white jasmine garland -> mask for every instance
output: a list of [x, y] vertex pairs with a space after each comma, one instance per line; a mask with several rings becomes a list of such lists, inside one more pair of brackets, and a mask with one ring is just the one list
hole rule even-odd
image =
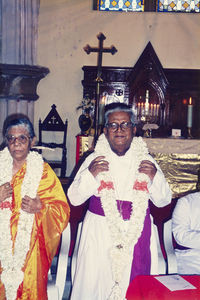
[[[122, 300], [123, 298], [120, 286], [124, 270], [127, 265], [132, 259], [134, 247], [141, 235], [148, 206], [149, 192], [145, 189], [133, 189], [135, 182], [137, 183], [146, 182], [146, 186], [150, 179], [146, 174], [140, 173], [137, 171], [142, 160], [148, 159], [148, 150], [146, 144], [141, 137], [134, 137], [130, 147], [131, 155], [136, 159], [129, 164], [131, 164], [129, 172], [133, 174], [135, 181], [130, 175], [127, 184], [127, 188], [132, 190], [132, 210], [129, 220], [124, 221], [117, 208], [116, 193], [113, 180], [109, 171], [99, 173], [98, 177], [100, 181], [107, 183], [107, 187], [104, 186], [99, 188], [99, 192], [101, 199], [101, 204], [106, 218], [110, 233], [112, 242], [112, 247], [110, 251], [113, 281], [115, 282], [110, 294], [109, 299], [118, 300]], [[104, 155], [106, 160], [110, 161], [112, 153], [108, 142], [103, 133], [99, 138], [99, 139], [95, 148], [95, 153], [97, 156]], [[128, 227], [124, 228], [124, 222], [128, 223]]]
[[[20, 284], [23, 280], [24, 274], [22, 270], [30, 245], [30, 241], [34, 218], [34, 214], [27, 213], [22, 210], [20, 212], [17, 228], [17, 234], [14, 244], [11, 238], [10, 220], [12, 213], [10, 207], [6, 208], [0, 209], [0, 256], [1, 266], [3, 269], [1, 276], [1, 280], [4, 284], [7, 300], [15, 300], [17, 291]], [[21, 188], [21, 199], [26, 195], [32, 198], [36, 197], [38, 188], [43, 172], [43, 160], [41, 155], [35, 152], [29, 152], [26, 161], [27, 164], [24, 179]], [[1, 185], [12, 180], [13, 159], [7, 147], [4, 150], [0, 152], [0, 185]], [[10, 206], [12, 205], [12, 196], [4, 201], [11, 203]]]

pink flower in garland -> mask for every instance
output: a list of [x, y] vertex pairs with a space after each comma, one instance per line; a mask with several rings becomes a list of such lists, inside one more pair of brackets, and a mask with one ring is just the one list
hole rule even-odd
[[110, 182], [106, 182], [102, 180], [101, 179], [100, 185], [98, 189], [98, 193], [99, 192], [104, 189], [109, 189], [107, 190], [113, 189], [114, 190], [113, 182], [109, 181]]
[[1, 210], [8, 208], [11, 210], [12, 208], [12, 206], [10, 202], [8, 201], [4, 201], [0, 203], [0, 209], [3, 209]]
[[147, 183], [146, 181], [140, 181], [136, 180], [134, 184], [133, 189], [137, 190], [144, 191], [148, 192]]

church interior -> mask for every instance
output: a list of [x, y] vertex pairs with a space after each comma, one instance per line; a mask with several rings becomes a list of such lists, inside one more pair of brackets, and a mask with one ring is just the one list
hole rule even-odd
[[[3, 26], [0, 30], [0, 59], [0, 132], [2, 132], [4, 119], [11, 113], [26, 113], [34, 125], [38, 143], [48, 160], [55, 161], [61, 154], [63, 171], [59, 173], [60, 165], [53, 164], [56, 171], [66, 189], [76, 170], [85, 151], [89, 150], [95, 136], [103, 126], [102, 116], [105, 103], [124, 102], [131, 105], [136, 115], [138, 128], [137, 134], [144, 137], [150, 150], [162, 168], [172, 188], [174, 200], [190, 191], [197, 191], [200, 180], [199, 164], [200, 160], [200, 13], [191, 13], [146, 11], [142, 12], [108, 11], [101, 11], [94, 9], [94, 0], [33, 0], [31, 6], [29, 1], [23, 0], [23, 5], [16, 1], [15, 6], [12, 0], [2, 1], [0, 12]], [[51, 143], [50, 148], [54, 148], [56, 143], [62, 144], [59, 150], [43, 149], [44, 144], [41, 139], [41, 123], [49, 120], [55, 117], [59, 124], [58, 133], [50, 125], [51, 133], [46, 132], [47, 144]], [[159, 224], [169, 219], [173, 208], [169, 206], [167, 211], [160, 213], [152, 207], [153, 214], [160, 214]], [[81, 219], [87, 207], [83, 207], [82, 210], [74, 210], [71, 218], [77, 218], [76, 225]], [[62, 127], [65, 133], [64, 141], [58, 142], [62, 134]], [[160, 239], [164, 229], [160, 228], [158, 234]], [[98, 114], [94, 105], [98, 102]], [[148, 104], [147, 111], [144, 103]], [[63, 155], [63, 143], [65, 147]]]
[[[2, 64], [8, 64], [40, 66], [45, 69], [41, 70], [42, 75], [35, 75], [43, 79], [36, 78], [37, 84], [34, 80], [32, 91], [27, 93], [35, 93], [32, 97], [34, 103], [29, 108], [32, 112], [31, 118], [34, 122], [35, 130], [38, 136], [39, 119], [44, 119], [54, 103], [63, 121], [68, 120], [67, 149], [67, 167], [66, 176], [70, 176], [75, 164], [76, 137], [80, 132], [78, 121], [81, 111], [77, 109], [84, 97], [84, 88], [82, 84], [84, 76], [83, 66], [97, 66], [97, 53], [91, 53], [87, 55], [83, 48], [88, 44], [92, 47], [98, 47], [97, 35], [101, 32], [105, 35], [104, 48], [114, 45], [117, 51], [114, 55], [103, 53], [102, 66], [106, 67], [133, 68], [149, 42], [158, 58], [161, 69], [167, 69], [169, 72], [174, 69], [178, 71], [185, 70], [197, 71], [197, 74], [191, 75], [172, 74], [171, 79], [173, 84], [185, 76], [186, 80], [184, 84], [185, 92], [181, 90], [179, 94], [173, 93], [174, 101], [173, 105], [180, 106], [180, 102], [194, 95], [195, 105], [199, 105], [199, 90], [194, 91], [199, 84], [200, 55], [199, 50], [199, 14], [143, 12], [145, 13], [101, 11], [93, 10], [93, 1], [87, 0], [68, 1], [40, 0], [35, 2], [38, 7], [39, 12], [32, 27], [36, 29], [29, 33], [27, 28], [22, 34], [21, 45], [12, 38], [20, 30], [14, 27], [14, 20], [7, 25], [9, 14], [14, 12], [8, 9], [8, 1], [4, 11], [2, 6], [2, 15], [5, 15], [1, 42], [2, 46], [1, 60]], [[179, 112], [177, 117], [183, 117], [182, 124], [174, 124], [184, 131], [187, 126], [186, 106], [182, 108], [178, 107]], [[1, 99], [9, 99], [16, 98], [20, 102], [20, 97], [25, 100], [29, 95], [20, 95], [20, 92], [12, 96], [3, 88]], [[141, 93], [138, 89], [139, 96], [144, 96], [147, 87], [141, 85]], [[2, 107], [1, 129], [4, 115], [9, 108]], [[15, 13], [19, 14], [20, 6]], [[26, 26], [31, 27], [27, 20]], [[196, 128], [199, 122], [195, 121]], [[18, 110], [22, 109], [19, 104]], [[195, 113], [199, 112], [195, 108]]]

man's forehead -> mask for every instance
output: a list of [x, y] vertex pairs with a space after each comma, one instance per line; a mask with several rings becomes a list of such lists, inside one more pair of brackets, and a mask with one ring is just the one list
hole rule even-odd
[[122, 111], [114, 111], [116, 112], [111, 112], [108, 116], [109, 120], [112, 119], [129, 119], [130, 121], [130, 114], [128, 112]]

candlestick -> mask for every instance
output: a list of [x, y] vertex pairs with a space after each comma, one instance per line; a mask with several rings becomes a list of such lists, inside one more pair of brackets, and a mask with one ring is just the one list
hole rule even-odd
[[188, 130], [188, 134], [187, 138], [190, 139], [194, 138], [193, 137], [191, 132], [191, 128], [189, 127], [186, 129]]
[[187, 127], [190, 128], [192, 127], [192, 121], [193, 111], [192, 98], [190, 97], [188, 106], [187, 119]]
[[103, 125], [104, 123], [104, 111], [105, 107], [106, 95], [104, 95], [101, 100], [100, 102], [99, 109], [99, 125]]
[[148, 115], [149, 113], [149, 103], [145, 103], [145, 115]]
[[140, 102], [138, 102], [137, 107], [137, 115], [139, 119], [140, 113]]

